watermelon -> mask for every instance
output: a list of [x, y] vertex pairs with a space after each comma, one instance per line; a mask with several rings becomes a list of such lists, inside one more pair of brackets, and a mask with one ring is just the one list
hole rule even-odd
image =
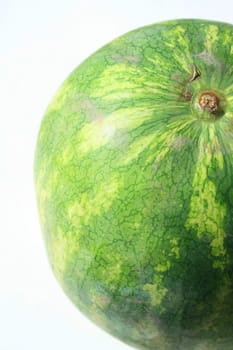
[[62, 85], [47, 109], [40, 128], [35, 155], [35, 183], [40, 220], [49, 261], [56, 277], [67, 295], [83, 314], [112, 335], [139, 349], [168, 350], [233, 350], [233, 25], [224, 23], [197, 19], [180, 19], [161, 22], [134, 30], [114, 40], [90, 56], [73, 71]]

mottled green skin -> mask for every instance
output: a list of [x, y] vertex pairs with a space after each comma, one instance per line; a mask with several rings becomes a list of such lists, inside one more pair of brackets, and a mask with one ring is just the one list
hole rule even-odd
[[[55, 274], [66, 293], [84, 314], [113, 335], [140, 349], [167, 350], [233, 350], [233, 344], [233, 26], [216, 22], [189, 19], [164, 22], [138, 29], [123, 36], [99, 50], [78, 67], [63, 84], [48, 109], [41, 125], [35, 157], [35, 175], [39, 212], [49, 258]], [[200, 93], [213, 90], [221, 99], [221, 113], [215, 116], [202, 112], [198, 104]], [[202, 75], [193, 81], [194, 66]]]

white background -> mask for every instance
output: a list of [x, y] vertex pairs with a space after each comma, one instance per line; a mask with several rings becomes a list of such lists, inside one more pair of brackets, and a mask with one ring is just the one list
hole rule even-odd
[[88, 0], [38, 0], [0, 0], [0, 177], [0, 303], [0, 350], [76, 350], [80, 349], [125, 350], [129, 347], [100, 330], [78, 312], [65, 296], [52, 275], [45, 253], [37, 215], [33, 181], [33, 160], [36, 138], [43, 113], [55, 92], [67, 75], [84, 59], [104, 44], [116, 37], [137, 27], [168, 19], [189, 17], [213, 19], [233, 23], [233, 8], [230, 1], [202, 0], [169, 0], [119, 0], [115, 1], [105, 0], [94, 1]]

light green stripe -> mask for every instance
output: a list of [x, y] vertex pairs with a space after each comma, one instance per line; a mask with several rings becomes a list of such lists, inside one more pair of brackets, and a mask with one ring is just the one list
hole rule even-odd
[[210, 25], [206, 27], [206, 47], [209, 53], [210, 52], [214, 52], [214, 44], [215, 46], [218, 39], [218, 27], [215, 25]]
[[201, 132], [199, 143], [199, 154], [196, 165], [195, 164], [197, 170], [194, 177], [192, 185], [193, 189], [193, 192], [190, 203], [190, 211], [185, 226], [189, 229], [193, 229], [197, 231], [197, 236], [201, 239], [207, 237], [211, 240], [211, 252], [212, 256], [218, 258], [220, 257], [225, 259], [215, 259], [213, 265], [214, 267], [223, 269], [226, 265], [228, 261], [226, 250], [224, 246], [225, 233], [224, 228], [224, 220], [226, 213], [226, 205], [221, 203], [217, 199], [217, 193], [218, 189], [213, 181], [208, 178], [208, 169], [210, 169], [214, 160], [217, 162], [219, 169], [223, 169], [223, 157], [221, 153], [217, 152], [212, 154], [211, 149], [207, 146], [212, 145], [213, 149], [219, 148], [219, 143], [215, 133], [215, 125], [213, 124]]

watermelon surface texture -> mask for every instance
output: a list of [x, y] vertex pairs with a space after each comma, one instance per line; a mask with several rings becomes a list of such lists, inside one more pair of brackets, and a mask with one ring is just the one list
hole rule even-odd
[[169, 350], [233, 350], [233, 26], [225, 23], [194, 19], [181, 19], [162, 22], [132, 31], [111, 42], [92, 55], [74, 70], [61, 86], [47, 110], [41, 125], [36, 148], [35, 163], [35, 181], [40, 220], [49, 259], [55, 275], [65, 292], [81, 312], [106, 331], [138, 349]]

